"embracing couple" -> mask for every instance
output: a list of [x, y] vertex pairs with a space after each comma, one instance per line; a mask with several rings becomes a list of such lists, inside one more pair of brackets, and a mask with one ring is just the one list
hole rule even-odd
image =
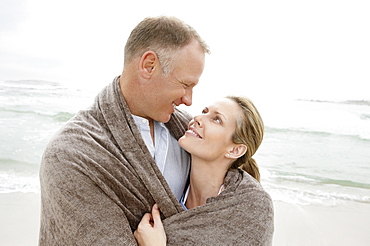
[[259, 182], [260, 176], [257, 164], [252, 157], [262, 142], [264, 131], [263, 123], [257, 109], [249, 99], [244, 97], [228, 96], [206, 106], [200, 114], [194, 117], [175, 107], [182, 104], [191, 106], [193, 88], [197, 85], [204, 68], [205, 54], [210, 52], [208, 47], [195, 30], [177, 18], [161, 16], [153, 18], [146, 18], [133, 29], [126, 43], [123, 72], [98, 94], [92, 106], [78, 113], [52, 138], [43, 155], [40, 172], [42, 206], [39, 245], [271, 245], [274, 227], [272, 201]]

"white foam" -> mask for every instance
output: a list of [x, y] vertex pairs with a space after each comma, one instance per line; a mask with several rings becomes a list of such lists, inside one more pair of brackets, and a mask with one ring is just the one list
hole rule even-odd
[[0, 173], [0, 193], [22, 192], [26, 192], [39, 193], [40, 191], [39, 180], [37, 176], [16, 175], [14, 174], [4, 173]]

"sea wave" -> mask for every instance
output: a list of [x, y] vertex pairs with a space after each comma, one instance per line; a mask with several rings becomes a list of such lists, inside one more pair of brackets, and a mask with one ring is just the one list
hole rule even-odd
[[27, 109], [21, 110], [23, 109], [14, 109], [4, 108], [0, 107], [0, 113], [2, 112], [13, 113], [21, 115], [32, 115], [38, 117], [44, 117], [51, 118], [59, 122], [65, 122], [72, 118], [75, 114], [76, 113], [66, 112], [56, 112], [36, 111], [28, 111]]
[[39, 193], [40, 191], [39, 179], [37, 175], [25, 175], [10, 173], [0, 173], [0, 193], [24, 192], [28, 192]]
[[370, 114], [370, 108], [366, 103], [370, 101], [353, 101], [349, 100], [344, 103], [337, 103], [325, 101], [305, 100], [291, 100], [289, 101], [284, 101], [271, 105], [267, 104], [262, 106], [262, 114], [266, 127], [307, 132], [326, 133], [349, 136], [356, 136], [360, 138], [370, 140], [370, 126], [369, 122]]
[[39, 163], [32, 163], [9, 158], [0, 158], [0, 193], [21, 192], [39, 192], [39, 181], [38, 177]]
[[359, 140], [370, 141], [370, 133], [366, 132], [367, 131], [359, 132], [354, 132], [350, 133], [348, 132], [326, 131], [317, 130], [313, 129], [302, 128], [296, 127], [298, 128], [290, 127], [291, 128], [283, 127], [273, 127], [265, 126], [265, 131], [268, 133], [292, 134], [302, 134], [302, 133], [316, 137], [330, 137], [328, 136], [346, 137], [353, 138], [353, 140]]
[[332, 190], [318, 189], [310, 189], [294, 186], [289, 186], [278, 184], [270, 184], [272, 183], [263, 185], [271, 196], [274, 201], [280, 201], [300, 205], [323, 205], [332, 206], [349, 202], [356, 202], [370, 204], [370, 196], [361, 194], [347, 192], [345, 193]]
[[370, 183], [357, 182], [349, 180], [332, 179], [313, 175], [308, 175], [300, 173], [286, 172], [274, 170], [265, 170], [262, 183], [265, 188], [270, 194], [274, 200], [286, 202], [294, 204], [305, 205], [317, 204], [322, 205], [336, 205], [340, 203], [344, 203], [350, 201], [370, 204], [370, 198], [369, 193], [370, 187]]
[[75, 114], [70, 113], [66, 112], [60, 112], [54, 115], [52, 115], [52, 118], [59, 122], [65, 122], [71, 119]]
[[0, 112], [8, 112], [23, 114], [33, 114], [39, 116], [54, 117], [56, 120], [63, 121], [67, 120], [81, 109], [88, 107], [92, 103], [95, 96], [86, 91], [67, 87], [55, 82], [35, 80], [21, 80], [19, 81], [0, 81]]
[[361, 114], [360, 117], [362, 120], [370, 120], [370, 114]]
[[3, 158], [0, 158], [0, 172], [6, 173], [10, 173], [16, 175], [20, 174], [21, 175], [34, 175], [38, 173], [39, 164], [38, 161], [34, 162], [29, 162], [18, 160], [17, 161], [16, 157], [10, 158], [5, 158], [7, 157]]
[[292, 181], [300, 183], [308, 183], [314, 185], [335, 185], [345, 187], [357, 188], [368, 189], [370, 190], [370, 183], [366, 183], [353, 181], [349, 180], [335, 179], [317, 176], [304, 174], [300, 173], [287, 172], [279, 171], [270, 171], [270, 177], [271, 179], [275, 179], [277, 181]]
[[51, 81], [39, 80], [4, 80], [6, 81], [2, 81], [1, 84], [2, 86], [6, 86], [22, 88], [47, 88], [47, 87], [51, 88], [60, 87], [61, 85], [60, 83]]
[[370, 100], [345, 100], [339, 101], [321, 100], [315, 100], [301, 99], [296, 100], [299, 101], [313, 102], [318, 103], [329, 103], [340, 104], [344, 104], [361, 105], [370, 106]]

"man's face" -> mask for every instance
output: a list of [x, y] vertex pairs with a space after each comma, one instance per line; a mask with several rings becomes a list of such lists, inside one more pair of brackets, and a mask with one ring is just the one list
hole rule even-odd
[[189, 107], [192, 103], [192, 98], [193, 88], [197, 85], [204, 68], [205, 59], [205, 55], [199, 44], [196, 42], [192, 42], [177, 53], [177, 55], [173, 63], [172, 70], [166, 75], [164, 75], [162, 69], [158, 69], [153, 79], [148, 87], [145, 95], [148, 107], [146, 111], [147, 118], [149, 118], [161, 122], [168, 122], [171, 116], [174, 111], [174, 107], [184, 104]]

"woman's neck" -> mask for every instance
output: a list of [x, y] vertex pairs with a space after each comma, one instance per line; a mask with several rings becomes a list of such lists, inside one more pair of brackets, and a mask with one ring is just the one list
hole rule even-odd
[[218, 165], [215, 163], [210, 164], [199, 160], [194, 160], [192, 157], [192, 167], [190, 173], [190, 187], [188, 195], [186, 202], [186, 206], [188, 209], [196, 207], [205, 204], [207, 199], [218, 195], [223, 184], [226, 173], [225, 169], [221, 170], [222, 165], [220, 164]]

